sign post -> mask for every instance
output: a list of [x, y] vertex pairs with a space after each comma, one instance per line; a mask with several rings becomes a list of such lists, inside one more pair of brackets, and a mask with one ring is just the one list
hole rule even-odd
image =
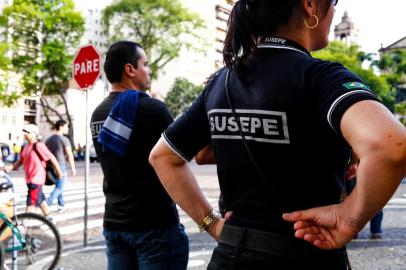
[[100, 68], [101, 64], [101, 58], [100, 54], [97, 50], [93, 45], [89, 44], [79, 48], [73, 62], [73, 78], [79, 87], [79, 89], [86, 92], [86, 115], [85, 138], [86, 142], [85, 146], [85, 184], [84, 199], [85, 203], [84, 210], [84, 246], [86, 247], [88, 243], [88, 195], [89, 173], [89, 132], [90, 124], [88, 108], [88, 92], [94, 85], [99, 77], [101, 72]]

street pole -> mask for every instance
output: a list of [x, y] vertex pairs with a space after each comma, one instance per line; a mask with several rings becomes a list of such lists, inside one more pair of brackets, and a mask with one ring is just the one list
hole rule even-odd
[[86, 143], [85, 152], [85, 191], [84, 198], [85, 202], [84, 207], [84, 247], [87, 247], [88, 241], [88, 194], [89, 172], [89, 151], [90, 147], [89, 142], [89, 114], [88, 110], [89, 104], [89, 100], [88, 95], [89, 89], [87, 89], [86, 92], [86, 114], [85, 139]]

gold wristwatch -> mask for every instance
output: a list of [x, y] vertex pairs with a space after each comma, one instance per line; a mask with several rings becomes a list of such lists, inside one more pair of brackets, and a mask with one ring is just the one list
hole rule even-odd
[[207, 229], [213, 221], [221, 217], [221, 216], [218, 210], [212, 209], [207, 216], [203, 219], [202, 223], [198, 226], [201, 233], [202, 232], [203, 232], [207, 230]]

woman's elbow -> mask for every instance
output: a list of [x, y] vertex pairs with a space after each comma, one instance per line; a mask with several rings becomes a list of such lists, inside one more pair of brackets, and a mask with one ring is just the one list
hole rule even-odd
[[153, 148], [150, 153], [149, 156], [148, 160], [151, 166], [155, 168], [157, 165], [159, 161], [162, 156], [161, 152], [158, 147], [159, 141]]
[[401, 139], [396, 142], [393, 143], [391, 147], [384, 148], [381, 155], [383, 159], [387, 161], [391, 164], [394, 169], [398, 170], [405, 175], [406, 173], [406, 136], [403, 136], [405, 137]]
[[406, 175], [406, 135], [405, 138], [403, 141], [398, 143], [399, 152], [396, 156], [395, 154], [394, 160], [403, 170], [403, 174]]

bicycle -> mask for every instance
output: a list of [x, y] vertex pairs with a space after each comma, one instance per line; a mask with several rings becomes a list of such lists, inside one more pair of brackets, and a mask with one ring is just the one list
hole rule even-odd
[[[6, 203], [6, 207], [0, 212], [0, 270], [7, 269], [39, 269], [54, 269], [59, 261], [62, 250], [62, 241], [58, 230], [54, 224], [43, 216], [35, 213], [16, 213], [16, 209], [13, 184], [9, 176], [0, 170], [0, 205]], [[2, 164], [0, 163], [0, 169]]]

